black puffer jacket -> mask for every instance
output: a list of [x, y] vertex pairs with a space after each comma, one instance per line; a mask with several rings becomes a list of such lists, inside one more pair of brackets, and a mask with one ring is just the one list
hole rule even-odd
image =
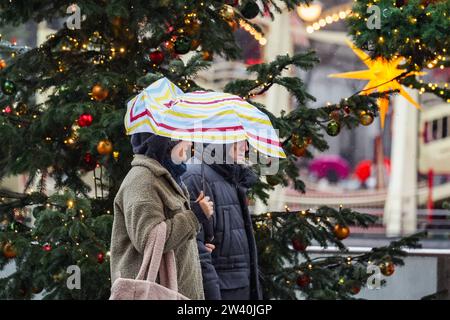
[[[191, 164], [187, 166], [187, 172], [181, 177], [190, 192], [192, 208], [202, 223], [203, 227], [197, 238], [201, 262], [205, 294], [205, 298], [210, 300], [223, 299], [247, 299], [258, 300], [262, 298], [261, 291], [259, 285], [257, 255], [255, 240], [251, 220], [246, 201], [246, 192], [248, 187], [256, 181], [256, 176], [250, 170], [239, 165], [223, 165]], [[206, 193], [214, 203], [214, 214], [211, 220], [206, 219], [199, 205], [194, 202], [202, 189], [202, 178], [201, 169], [204, 165], [204, 174]], [[211, 254], [206, 250], [205, 242], [213, 236], [214, 238], [211, 242], [216, 246]]]

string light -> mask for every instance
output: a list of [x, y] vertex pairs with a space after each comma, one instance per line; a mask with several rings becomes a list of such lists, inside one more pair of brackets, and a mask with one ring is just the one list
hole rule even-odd
[[259, 32], [248, 23], [245, 21], [241, 19], [239, 21], [240, 26], [251, 35], [253, 36], [256, 41], [258, 41], [261, 46], [265, 46], [267, 43], [267, 39]]
[[327, 15], [323, 15], [316, 20], [311, 22], [306, 28], [307, 33], [312, 33], [319, 30], [327, 25], [330, 25], [339, 21], [347, 18], [352, 13], [351, 9], [347, 8], [347, 9], [341, 7], [341, 10], [339, 11], [328, 13]]

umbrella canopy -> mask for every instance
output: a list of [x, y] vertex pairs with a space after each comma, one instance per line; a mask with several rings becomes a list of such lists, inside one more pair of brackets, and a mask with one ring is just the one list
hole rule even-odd
[[[361, 160], [357, 165], [354, 172], [358, 179], [362, 182], [366, 181], [371, 175], [372, 173], [372, 168], [373, 164], [371, 160]], [[390, 174], [390, 159], [386, 158], [384, 160], [384, 166], [388, 175]]]
[[316, 158], [310, 162], [309, 169], [312, 172], [316, 174], [318, 178], [327, 177], [332, 171], [336, 174], [338, 178], [343, 179], [348, 176], [350, 171], [350, 167], [347, 161], [341, 157], [336, 155], [325, 155]]
[[276, 133], [267, 115], [238, 96], [219, 92], [199, 91], [185, 93], [166, 78], [162, 78], [149, 86], [128, 102], [125, 118], [125, 127], [128, 135], [140, 132], [148, 132], [175, 139], [197, 142], [223, 144], [246, 140], [257, 150], [272, 157], [282, 158], [286, 157]]

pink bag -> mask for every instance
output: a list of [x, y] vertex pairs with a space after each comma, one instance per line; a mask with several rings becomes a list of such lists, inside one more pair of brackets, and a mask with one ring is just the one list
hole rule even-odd
[[[178, 292], [177, 275], [174, 252], [171, 250], [163, 255], [163, 250], [165, 242], [166, 232], [166, 223], [163, 222], [154, 227], [150, 235], [149, 241], [144, 253], [143, 261], [139, 272], [136, 279], [117, 278], [112, 285], [110, 300], [190, 300]], [[160, 284], [155, 282], [159, 268]], [[147, 275], [145, 280], [143, 278]]]

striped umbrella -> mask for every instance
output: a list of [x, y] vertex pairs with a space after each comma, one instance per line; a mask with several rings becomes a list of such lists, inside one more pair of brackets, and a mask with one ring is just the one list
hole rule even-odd
[[286, 157], [276, 133], [267, 115], [238, 96], [219, 92], [199, 91], [185, 93], [166, 78], [162, 78], [149, 86], [128, 102], [125, 123], [126, 133], [130, 135], [141, 132], [147, 132], [179, 140], [185, 140], [194, 142], [224, 144], [247, 140], [255, 149], [269, 156], [281, 158]]

